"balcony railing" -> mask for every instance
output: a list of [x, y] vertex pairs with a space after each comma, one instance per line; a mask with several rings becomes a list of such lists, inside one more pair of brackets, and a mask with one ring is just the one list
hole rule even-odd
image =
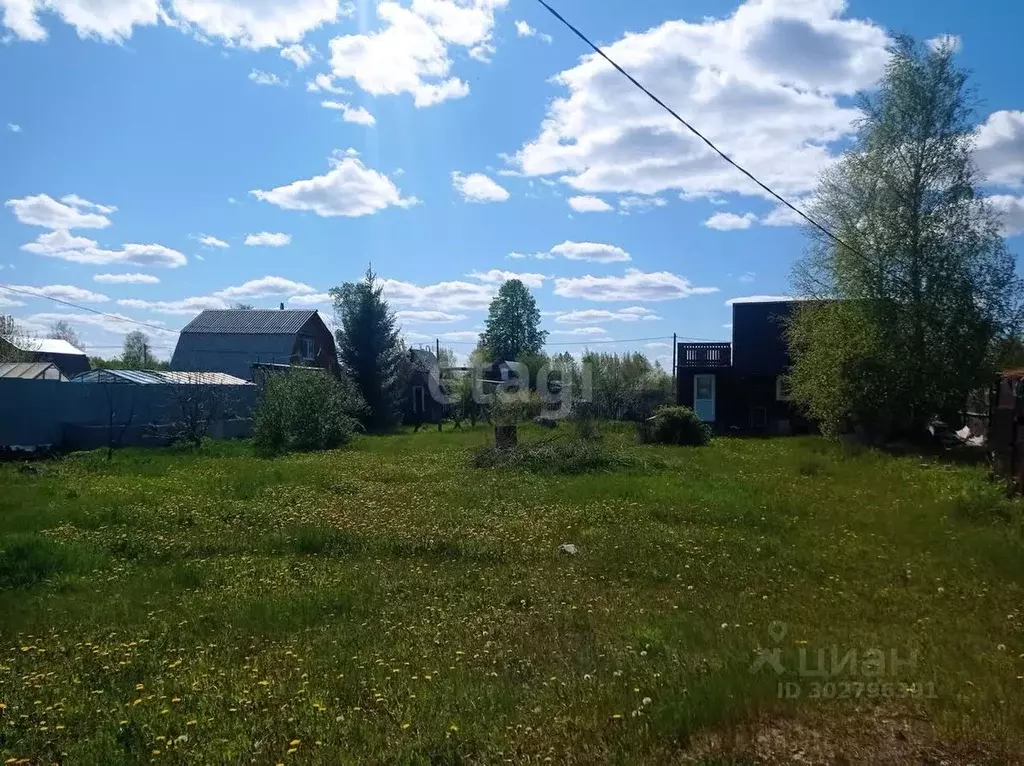
[[726, 342], [717, 343], [678, 343], [677, 366], [682, 368], [731, 367], [731, 344]]

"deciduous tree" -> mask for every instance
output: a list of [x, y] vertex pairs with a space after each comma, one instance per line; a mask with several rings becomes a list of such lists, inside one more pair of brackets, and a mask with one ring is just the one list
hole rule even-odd
[[84, 351], [85, 347], [74, 327], [66, 320], [61, 319], [53, 323], [48, 334], [48, 338], [63, 340], [80, 350]]
[[152, 367], [153, 358], [150, 352], [150, 344], [148, 336], [143, 331], [135, 330], [127, 333], [124, 338], [122, 356], [122, 362], [125, 369], [148, 369]]
[[955, 65], [953, 46], [922, 47], [906, 36], [893, 42], [890, 60], [877, 92], [860, 97], [862, 116], [854, 143], [823, 177], [810, 213], [845, 244], [810, 229], [813, 244], [794, 270], [794, 287], [798, 295], [825, 300], [800, 304], [787, 329], [793, 357], [792, 396], [828, 431], [836, 431], [850, 419], [878, 437], [919, 432], [931, 416], [957, 413], [970, 389], [989, 382], [1001, 340], [1014, 332], [1020, 318], [1021, 283], [1000, 233], [1000, 218], [978, 190], [979, 176], [972, 160], [976, 122], [966, 73]]
[[539, 354], [542, 350], [548, 333], [539, 329], [540, 315], [536, 302], [529, 290], [520, 280], [513, 279], [504, 282], [490, 305], [489, 312], [481, 338], [481, 343], [493, 361], [514, 361], [522, 356]]

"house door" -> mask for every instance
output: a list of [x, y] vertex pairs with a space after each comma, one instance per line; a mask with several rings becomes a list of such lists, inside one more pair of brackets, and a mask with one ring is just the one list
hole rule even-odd
[[424, 404], [424, 389], [420, 386], [413, 387], [413, 410], [414, 414], [423, 414], [425, 409]]
[[696, 374], [693, 379], [694, 385], [694, 411], [703, 422], [715, 422], [715, 374]]

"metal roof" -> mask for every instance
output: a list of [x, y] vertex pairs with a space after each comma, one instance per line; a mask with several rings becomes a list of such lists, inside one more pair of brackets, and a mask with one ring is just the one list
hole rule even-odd
[[230, 309], [228, 310], [204, 310], [181, 330], [181, 333], [276, 334], [285, 334], [292, 335], [298, 332], [311, 317], [317, 314], [317, 310]]
[[7, 339], [11, 344], [22, 351], [49, 354], [78, 355], [85, 356], [85, 352], [77, 348], [65, 340], [46, 338], [30, 338], [13, 338]]
[[70, 382], [91, 383], [118, 382], [145, 385], [159, 384], [168, 385], [253, 385], [252, 383], [228, 374], [216, 372], [192, 372], [156, 370], [95, 369], [72, 378]]
[[0, 366], [0, 378], [9, 378], [32, 379], [43, 378], [49, 369], [55, 374], [48, 379], [59, 380], [67, 380], [53, 362], [2, 362]]

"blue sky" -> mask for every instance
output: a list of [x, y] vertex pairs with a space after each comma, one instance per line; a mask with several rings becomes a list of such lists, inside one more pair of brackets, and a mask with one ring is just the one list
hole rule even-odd
[[[731, 298], [787, 294], [789, 269], [804, 247], [801, 230], [736, 172], [708, 153], [531, 0], [101, 0], [0, 0], [0, 282], [173, 330], [200, 311], [242, 301], [261, 306], [315, 307], [328, 314], [327, 288], [359, 277], [369, 263], [383, 280], [411, 344], [437, 338], [467, 354], [503, 272], [523, 273], [538, 299], [554, 349], [578, 351], [588, 342], [681, 336], [728, 340]], [[840, 152], [856, 114], [850, 96], [878, 79], [889, 29], [926, 39], [953, 34], [981, 97], [978, 161], [1016, 254], [1024, 248], [1024, 88], [1016, 72], [1023, 7], [1010, 0], [992, 0], [981, 15], [970, 4], [823, 0], [774, 0], [614, 3], [555, 0], [554, 5], [733, 156], [795, 201], [806, 200], [819, 173]], [[91, 352], [113, 357], [131, 325], [25, 295], [0, 294], [0, 308], [41, 334], [60, 317], [71, 319]], [[670, 350], [656, 340], [602, 345], [663, 356]], [[174, 337], [153, 332], [154, 345], [169, 354]]]

